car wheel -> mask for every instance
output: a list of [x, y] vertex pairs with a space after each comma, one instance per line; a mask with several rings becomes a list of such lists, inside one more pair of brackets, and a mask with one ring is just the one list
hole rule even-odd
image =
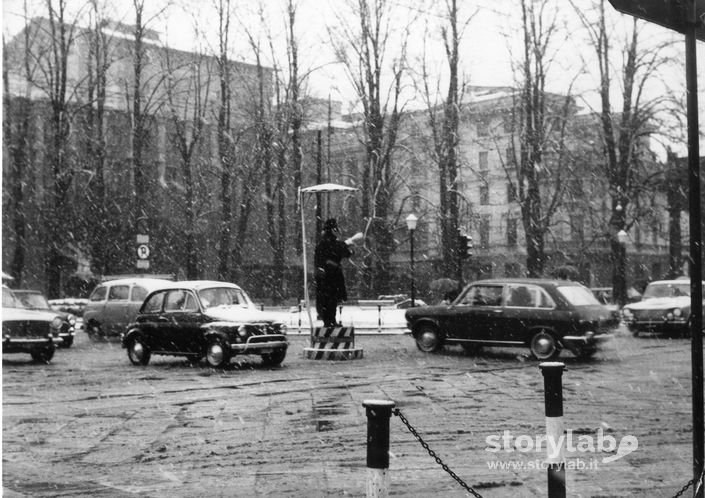
[[633, 337], [638, 337], [639, 335], [639, 330], [635, 328], [630, 330]]
[[440, 349], [442, 345], [442, 340], [439, 332], [433, 325], [421, 325], [418, 329], [415, 335], [416, 344], [419, 350], [426, 352], [434, 352]]
[[544, 330], [541, 330], [533, 336], [531, 340], [530, 347], [532, 354], [539, 360], [550, 360], [556, 358], [560, 352], [560, 348], [554, 336]]
[[262, 354], [263, 364], [267, 366], [277, 366], [281, 364], [285, 358], [286, 354], [286, 349], [275, 351], [271, 353]]
[[95, 321], [90, 321], [85, 328], [86, 332], [90, 338], [95, 340], [99, 339], [103, 337], [102, 329], [99, 323]]
[[221, 368], [227, 365], [230, 360], [230, 352], [221, 339], [216, 337], [211, 339], [208, 344], [206, 350], [206, 358], [208, 365], [214, 368]]
[[148, 347], [144, 343], [143, 338], [139, 335], [131, 338], [127, 346], [127, 352], [130, 362], [134, 365], [147, 365], [149, 362], [151, 357], [151, 353]]
[[70, 348], [73, 344], [74, 338], [72, 337], [68, 337], [66, 338], [65, 338], [61, 345], [58, 347], [65, 348]]
[[31, 353], [31, 356], [34, 361], [47, 364], [50, 362], [54, 355], [54, 348], [44, 348], [46, 349], [39, 350]]

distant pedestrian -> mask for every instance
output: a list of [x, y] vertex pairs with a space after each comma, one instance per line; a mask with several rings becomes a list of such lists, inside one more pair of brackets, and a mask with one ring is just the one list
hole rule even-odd
[[314, 260], [315, 268], [316, 304], [317, 312], [325, 327], [336, 327], [336, 313], [338, 304], [347, 300], [347, 295], [344, 276], [341, 263], [343, 258], [348, 258], [352, 256], [353, 252], [350, 247], [353, 242], [353, 238], [343, 241], [338, 240], [339, 231], [336, 219], [332, 218], [325, 221], [322, 237], [316, 247]]

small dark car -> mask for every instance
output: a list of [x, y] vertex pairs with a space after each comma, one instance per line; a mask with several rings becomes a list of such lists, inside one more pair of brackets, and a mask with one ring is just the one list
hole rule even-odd
[[528, 347], [537, 359], [548, 360], [557, 357], [563, 348], [567, 348], [577, 356], [588, 357], [595, 353], [599, 344], [613, 337], [612, 332], [619, 324], [619, 315], [599, 303], [589, 289], [578, 283], [565, 280], [528, 279], [490, 279], [475, 282], [467, 286], [451, 304], [446, 304], [409, 309], [405, 314], [408, 325], [419, 349], [426, 352], [436, 351], [446, 344], [458, 344], [471, 351], [483, 346], [507, 346]]
[[76, 317], [74, 314], [62, 311], [58, 311], [53, 309], [44, 295], [40, 291], [34, 290], [19, 290], [15, 289], [12, 293], [21, 301], [25, 308], [33, 310], [50, 312], [59, 315], [64, 321], [58, 335], [62, 340], [58, 347], [65, 348], [70, 347], [74, 341], [76, 322]]
[[53, 358], [56, 346], [62, 341], [59, 336], [59, 332], [64, 321], [56, 313], [26, 309], [9, 288], [2, 286], [2, 354], [26, 353], [30, 354], [33, 360], [38, 362], [47, 363]]
[[288, 346], [286, 324], [258, 309], [243, 290], [235, 284], [213, 281], [185, 281], [169, 283], [150, 293], [146, 298], [136, 318], [122, 338], [122, 346], [126, 348], [130, 362], [135, 365], [147, 365], [152, 354], [183, 356], [197, 364], [204, 356], [210, 366], [217, 368], [227, 365], [234, 356], [242, 354], [260, 355], [265, 365], [272, 366], [279, 365], [285, 358]]

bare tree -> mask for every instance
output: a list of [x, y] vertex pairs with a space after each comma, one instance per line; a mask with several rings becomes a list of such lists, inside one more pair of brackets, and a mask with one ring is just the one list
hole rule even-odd
[[[390, 67], [386, 68], [392, 33], [392, 2], [385, 0], [371, 2], [367, 0], [349, 1], [350, 18], [343, 11], [338, 16], [338, 26], [328, 28], [338, 61], [344, 65], [362, 106], [362, 129], [366, 158], [362, 173], [362, 200], [361, 213], [367, 224], [366, 248], [368, 252], [361, 277], [365, 292], [376, 294], [387, 293], [390, 280], [390, 257], [395, 247], [391, 217], [393, 213], [394, 155], [400, 123], [403, 115], [402, 93], [408, 31], [405, 27], [401, 27], [399, 50]], [[356, 26], [346, 19], [355, 19]]]
[[523, 50], [519, 65], [520, 83], [521, 88], [515, 100], [509, 120], [512, 137], [511, 154], [504, 167], [520, 206], [522, 223], [526, 239], [528, 277], [543, 277], [546, 263], [545, 239], [557, 210], [561, 205], [564, 188], [564, 179], [570, 172], [568, 151], [566, 145], [566, 127], [570, 114], [575, 111], [571, 94], [572, 83], [563, 97], [547, 92], [546, 85], [550, 69], [555, 57], [553, 50], [554, 38], [558, 32], [557, 12], [550, 8], [550, 0], [533, 1], [522, 0], [521, 7]]
[[106, 100], [107, 74], [112, 62], [110, 54], [111, 38], [104, 32], [107, 21], [103, 7], [98, 0], [90, 0], [90, 26], [86, 31], [88, 48], [86, 90], [85, 137], [87, 157], [91, 177], [85, 192], [88, 211], [94, 214], [86, 225], [86, 232], [89, 244], [93, 267], [101, 274], [109, 273], [110, 264], [110, 246], [105, 242], [109, 234], [114, 232], [116, 221], [109, 215], [108, 202], [106, 197], [105, 174], [107, 153], [106, 148]]
[[641, 218], [647, 217], [653, 209], [653, 202], [643, 202], [643, 198], [654, 194], [654, 179], [660, 175], [649, 167], [650, 159], [639, 152], [643, 150], [643, 139], [654, 132], [659, 114], [673, 100], [667, 92], [661, 92], [657, 98], [648, 98], [646, 92], [650, 82], [658, 79], [659, 72], [670, 65], [665, 49], [671, 45], [671, 40], [660, 41], [647, 47], [640, 41], [639, 24], [635, 18], [620, 50], [623, 58], [620, 74], [621, 106], [618, 112], [614, 112], [611, 96], [615, 82], [612, 73], [616, 61], [611, 52], [617, 38], [611, 33], [605, 13], [605, 0], [599, 0], [593, 10], [585, 10], [582, 4], [573, 6], [588, 34], [591, 47], [595, 53], [599, 82], [600, 107], [599, 111], [601, 136], [604, 149], [603, 174], [606, 179], [611, 202], [608, 237], [611, 249], [613, 294], [615, 301], [622, 305], [627, 302], [626, 249], [617, 236], [619, 231], [627, 229]]
[[189, 53], [185, 60], [176, 60], [170, 50], [165, 50], [165, 70], [168, 76], [165, 83], [172, 133], [168, 136], [178, 152], [181, 162], [182, 196], [184, 219], [184, 235], [185, 272], [188, 279], [195, 279], [199, 277], [198, 250], [196, 236], [198, 231], [197, 214], [197, 199], [198, 186], [202, 184], [196, 176], [194, 161], [194, 156], [203, 139], [207, 112], [211, 78], [210, 68], [203, 54], [196, 52]]
[[45, 270], [48, 297], [60, 296], [61, 291], [61, 276], [66, 261], [62, 253], [71, 236], [74, 223], [72, 207], [69, 202], [68, 194], [76, 173], [74, 161], [70, 160], [71, 150], [70, 138], [72, 117], [70, 103], [80, 82], [69, 81], [69, 55], [76, 43], [76, 18], [70, 19], [66, 0], [46, 0], [47, 20], [35, 22], [30, 29], [38, 30], [35, 35], [42, 48], [26, 46], [33, 59], [31, 64], [35, 66], [31, 82], [46, 94], [50, 110], [49, 124], [50, 138], [47, 156], [51, 165], [51, 187], [44, 218], [46, 239]]
[[32, 80], [29, 48], [31, 44], [31, 32], [25, 23], [24, 38], [24, 45], [27, 49], [22, 52], [22, 72], [26, 78], [26, 82], [23, 95], [16, 97], [12, 96], [9, 73], [10, 63], [8, 50], [3, 36], [3, 140], [9, 152], [9, 164], [5, 165], [9, 173], [9, 190], [3, 198], [3, 216], [11, 218], [11, 225], [14, 236], [14, 248], [10, 264], [10, 273], [18, 285], [22, 285], [24, 276], [27, 247], [26, 233], [28, 228], [25, 210], [26, 196], [26, 186], [25, 176], [30, 164], [30, 129], [31, 111], [29, 82]]
[[449, 276], [458, 275], [460, 281], [462, 274], [460, 254], [465, 251], [466, 247], [459, 247], [460, 207], [463, 199], [458, 189], [458, 181], [460, 161], [458, 152], [459, 140], [458, 128], [460, 119], [461, 102], [465, 86], [460, 77], [459, 70], [460, 55], [459, 48], [464, 32], [477, 11], [460, 21], [457, 0], [447, 0], [444, 24], [441, 29], [448, 69], [448, 85], [445, 99], [440, 105], [434, 97], [438, 92], [438, 87], [431, 87], [430, 74], [425, 55], [422, 64], [422, 85], [432, 142], [431, 147], [433, 161], [437, 166], [439, 174], [441, 249], [442, 274]]
[[155, 117], [164, 102], [161, 94], [163, 81], [166, 75], [158, 70], [158, 65], [151, 64], [149, 60], [149, 46], [157, 40], [150, 40], [149, 24], [166, 10], [168, 4], [150, 17], [145, 17], [146, 0], [133, 0], [135, 19], [133, 28], [132, 55], [132, 91], [126, 90], [126, 96], [131, 120], [132, 154], [132, 169], [134, 185], [134, 207], [131, 221], [138, 231], [138, 221], [143, 220], [145, 228], [149, 229], [149, 216], [152, 210], [149, 204], [150, 190], [148, 170], [145, 158], [154, 131]]
[[235, 144], [231, 131], [232, 110], [231, 105], [231, 70], [228, 52], [231, 26], [231, 9], [230, 0], [217, 0], [215, 5], [218, 19], [218, 50], [216, 58], [219, 84], [219, 93], [217, 127], [218, 143], [218, 156], [220, 164], [221, 206], [221, 221], [218, 270], [218, 277], [224, 280], [230, 278], [230, 258], [232, 237], [231, 226], [233, 217], [232, 208], [233, 204], [232, 189], [233, 167], [235, 151]]

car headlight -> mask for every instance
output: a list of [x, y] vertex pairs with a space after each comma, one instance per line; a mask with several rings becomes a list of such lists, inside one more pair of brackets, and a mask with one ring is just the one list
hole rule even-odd
[[287, 325], [283, 323], [279, 323], [278, 326], [279, 333], [282, 334], [286, 335], [288, 330]]
[[72, 314], [69, 314], [66, 319], [71, 326], [75, 326], [76, 322], [76, 316]]
[[682, 310], [679, 308], [677, 308], [672, 311], [674, 317], [678, 318], [682, 316]]
[[247, 327], [244, 325], [242, 325], [238, 327], [238, 335], [242, 338], [246, 338], [247, 336]]
[[626, 308], [623, 308], [622, 313], [623, 316], [625, 320], [627, 320], [631, 319], [633, 315], [630, 309]]
[[53, 329], [60, 330], [63, 324], [63, 320], [59, 317], [55, 317], [50, 324], [50, 327]]

